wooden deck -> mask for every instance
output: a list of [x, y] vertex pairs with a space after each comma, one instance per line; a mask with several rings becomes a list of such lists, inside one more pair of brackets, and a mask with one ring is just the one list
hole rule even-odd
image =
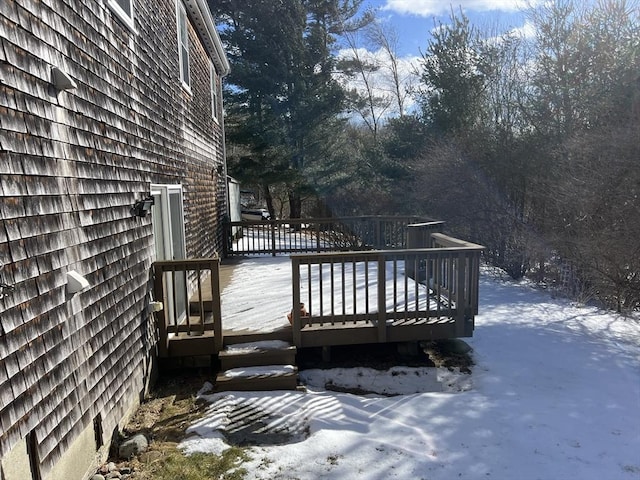
[[[297, 389], [296, 348], [321, 347], [327, 356], [331, 346], [410, 342], [472, 336], [478, 305], [479, 264], [482, 247], [440, 234], [441, 222], [409, 224], [407, 219], [376, 218], [370, 223], [361, 219], [332, 227], [319, 221], [291, 226], [280, 222], [247, 222], [241, 230], [252, 238], [236, 239], [232, 249], [235, 256], [223, 260], [203, 259], [156, 262], [154, 266], [154, 295], [166, 308], [156, 312], [159, 357], [215, 356], [223, 367], [216, 377], [216, 390], [248, 390]], [[358, 248], [345, 248], [347, 243]]]
[[[411, 224], [405, 231], [406, 241], [398, 242], [401, 248], [396, 250], [371, 250], [312, 253], [296, 253], [284, 256], [273, 256], [274, 244], [265, 246], [262, 255], [220, 260], [211, 259], [159, 262], [155, 264], [155, 296], [169, 307], [158, 313], [159, 356], [218, 355], [225, 345], [260, 340], [284, 340], [299, 348], [442, 339], [473, 336], [473, 320], [478, 308], [478, 278], [481, 247], [438, 233], [433, 223]], [[180, 311], [180, 300], [170, 300], [176, 285], [183, 285], [185, 297], [189, 299]], [[379, 234], [385, 228], [375, 227], [377, 241], [386, 242]], [[391, 241], [397, 241], [397, 224], [393, 225]], [[293, 312], [290, 326], [286, 319], [287, 312]], [[292, 307], [305, 303], [305, 312]], [[288, 241], [285, 250], [290, 251], [292, 243]]]

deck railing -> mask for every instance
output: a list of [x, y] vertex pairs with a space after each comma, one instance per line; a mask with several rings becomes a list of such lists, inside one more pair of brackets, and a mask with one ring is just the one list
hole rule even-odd
[[294, 306], [292, 318], [294, 343], [301, 347], [304, 328], [342, 328], [358, 324], [371, 325], [377, 329], [377, 342], [385, 342], [390, 328], [413, 322], [429, 323], [432, 319], [444, 318], [455, 322], [455, 335], [461, 337], [470, 336], [473, 329], [473, 318], [478, 310], [478, 286], [480, 254], [484, 247], [433, 232], [428, 238], [432, 248], [292, 255], [293, 293], [293, 306], [304, 304], [304, 311]]
[[[362, 216], [340, 218], [271, 220], [257, 221], [227, 222], [225, 226], [225, 236], [228, 240], [224, 256], [276, 255], [281, 254], [338, 251], [357, 251], [375, 249], [398, 249], [407, 247], [407, 229], [409, 225], [430, 220], [420, 217]], [[443, 222], [429, 222], [435, 225]]]
[[156, 314], [158, 333], [158, 356], [163, 357], [168, 356], [169, 340], [177, 336], [200, 336], [209, 334], [214, 336], [214, 355], [220, 351], [223, 344], [220, 298], [219, 260], [215, 258], [205, 258], [201, 259], [193, 259], [158, 261], [154, 263], [154, 298], [162, 302], [164, 308]]
[[[293, 337], [296, 346], [319, 346], [471, 336], [478, 307], [479, 262], [483, 247], [441, 234], [442, 222], [413, 223], [414, 218], [359, 217], [350, 219], [258, 222], [233, 222], [228, 225], [245, 228], [244, 247], [232, 252], [239, 255], [291, 253], [292, 275], [292, 315]], [[154, 263], [154, 295], [165, 307], [156, 314], [158, 334], [158, 355], [162, 357], [195, 354], [216, 354], [222, 349], [223, 339], [221, 310], [219, 261], [216, 257], [203, 259], [160, 261]], [[184, 339], [188, 341], [171, 343], [171, 339]], [[298, 307], [304, 302], [304, 311]]]

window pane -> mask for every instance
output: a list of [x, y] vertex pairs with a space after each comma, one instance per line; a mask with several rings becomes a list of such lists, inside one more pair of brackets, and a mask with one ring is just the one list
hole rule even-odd
[[131, 17], [132, 15], [132, 0], [115, 0], [115, 2], [127, 15]]
[[185, 48], [181, 48], [182, 56], [181, 54], [182, 60], [182, 81], [188, 85], [190, 84], [189, 65], [189, 61], [188, 52]]
[[187, 24], [186, 19], [186, 13], [185, 11], [181, 6], [179, 16], [179, 28], [180, 42], [185, 46], [188, 42]]
[[190, 86], [189, 52], [189, 45], [187, 25], [187, 19], [186, 12], [182, 3], [178, 7], [178, 34], [179, 50], [180, 72], [181, 80], [188, 86]]
[[211, 82], [212, 109], [212, 115], [213, 119], [218, 120], [218, 97], [217, 76], [215, 70], [215, 68], [212, 64], [210, 68]]

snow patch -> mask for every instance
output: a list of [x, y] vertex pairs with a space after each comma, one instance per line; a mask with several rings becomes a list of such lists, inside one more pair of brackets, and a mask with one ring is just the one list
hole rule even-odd
[[228, 345], [225, 350], [230, 353], [237, 354], [243, 354], [256, 352], [260, 350], [276, 350], [289, 348], [291, 345], [285, 341], [277, 340], [273, 340], [269, 341], [261, 341]]
[[[576, 478], [587, 480], [640, 478], [640, 414], [640, 321], [589, 307], [579, 308], [531, 287], [500, 279], [499, 272], [482, 272], [480, 288], [480, 311], [473, 338], [467, 340], [474, 350], [475, 365], [470, 376], [446, 371], [416, 375], [405, 369], [391, 369], [385, 375], [366, 370], [315, 373], [301, 372], [310, 385], [310, 392], [236, 392], [202, 396], [210, 405], [207, 415], [191, 427], [181, 446], [186, 452], [211, 451], [218, 453], [230, 445], [234, 430], [241, 433], [236, 439], [249, 445], [263, 433], [270, 435], [271, 444], [257, 444], [248, 451], [254, 459], [244, 464], [250, 478], [344, 479], [421, 478], [448, 480], [455, 478], [482, 478], [531, 480]], [[264, 265], [255, 264], [249, 272], [235, 271], [245, 282], [260, 281], [260, 271], [269, 272], [261, 294], [266, 298], [260, 316], [237, 313], [238, 319], [268, 324], [270, 316], [281, 322], [290, 308], [290, 285], [273, 280], [274, 267], [289, 270], [288, 260], [263, 261]], [[429, 384], [436, 377], [443, 391], [408, 393], [395, 396], [363, 395], [326, 391], [322, 385], [329, 380], [350, 387], [380, 385], [397, 393]], [[257, 421], [244, 425], [238, 420], [244, 410]], [[239, 313], [246, 305], [225, 305]], [[272, 307], [267, 298], [275, 298], [281, 307]], [[458, 393], [449, 394], [447, 383]], [[402, 382], [411, 377], [413, 385]]]
[[260, 376], [272, 376], [283, 375], [296, 372], [296, 368], [291, 365], [270, 365], [268, 366], [263, 366], [241, 367], [227, 370], [222, 373], [225, 377], [232, 378]]

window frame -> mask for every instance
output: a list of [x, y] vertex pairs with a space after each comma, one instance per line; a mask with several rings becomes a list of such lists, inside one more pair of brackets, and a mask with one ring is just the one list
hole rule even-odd
[[125, 0], [129, 5], [129, 11], [124, 10], [120, 4], [117, 0], [107, 0], [106, 2], [107, 6], [122, 22], [126, 27], [134, 33], [137, 33], [135, 29], [134, 20], [134, 0]]
[[[181, 85], [189, 92], [191, 88], [190, 67], [190, 48], [187, 11], [185, 6], [181, 0], [176, 0], [176, 7], [177, 34], [178, 48], [179, 74]], [[185, 60], [186, 62], [186, 73], [185, 70]]]
[[211, 105], [212, 117], [215, 122], [219, 124], [220, 122], [220, 94], [218, 84], [218, 75], [214, 64], [211, 60], [210, 63], [211, 91]]

